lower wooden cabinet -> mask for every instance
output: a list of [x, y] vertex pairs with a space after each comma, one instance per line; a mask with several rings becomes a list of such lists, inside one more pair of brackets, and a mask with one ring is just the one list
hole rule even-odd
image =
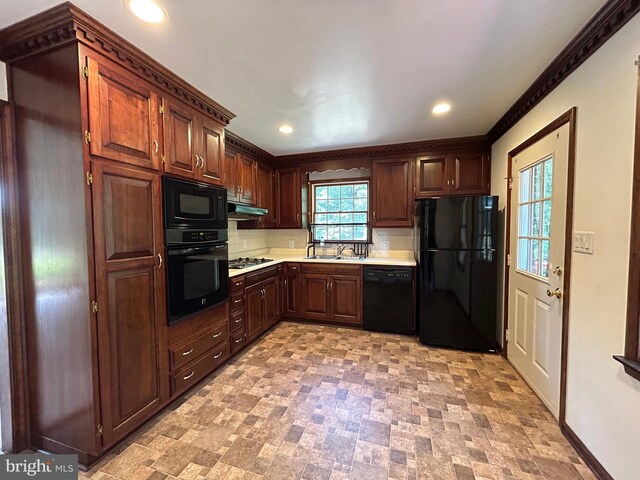
[[302, 318], [342, 324], [362, 325], [362, 270], [361, 266], [341, 265], [301, 264], [301, 297], [302, 308], [299, 313]]

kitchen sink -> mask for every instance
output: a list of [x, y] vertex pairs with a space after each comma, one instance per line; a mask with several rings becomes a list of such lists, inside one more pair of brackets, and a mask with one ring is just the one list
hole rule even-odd
[[304, 259], [314, 259], [319, 260], [317, 259], [330, 260], [357, 260], [361, 261], [365, 259], [367, 257], [361, 256], [363, 257], [350, 257], [346, 256], [326, 255], [314, 255], [310, 256], [304, 257]]

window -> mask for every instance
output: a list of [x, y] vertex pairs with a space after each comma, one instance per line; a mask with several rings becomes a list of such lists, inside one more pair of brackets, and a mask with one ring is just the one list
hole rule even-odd
[[549, 258], [553, 173], [553, 158], [547, 158], [520, 171], [519, 176], [518, 219], [517, 269], [522, 272], [546, 279], [549, 275]]
[[319, 183], [313, 184], [313, 208], [312, 233], [314, 241], [324, 240], [331, 242], [349, 241], [354, 242], [367, 242], [369, 238], [368, 218], [369, 196], [369, 183], [364, 181], [345, 183]]

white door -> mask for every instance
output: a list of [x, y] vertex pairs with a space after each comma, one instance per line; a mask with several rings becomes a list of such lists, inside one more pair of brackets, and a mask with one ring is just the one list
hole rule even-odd
[[510, 247], [508, 328], [509, 328], [508, 357], [511, 362], [556, 417], [559, 413], [562, 327], [562, 291], [564, 262], [569, 134], [568, 123], [520, 153], [513, 159], [512, 172]]

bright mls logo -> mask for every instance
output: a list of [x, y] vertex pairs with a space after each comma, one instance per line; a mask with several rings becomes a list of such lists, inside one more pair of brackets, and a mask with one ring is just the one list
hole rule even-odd
[[58, 480], [77, 480], [78, 460], [77, 455], [38, 455], [8, 455], [0, 456], [0, 479], [5, 480], [43, 479]]

